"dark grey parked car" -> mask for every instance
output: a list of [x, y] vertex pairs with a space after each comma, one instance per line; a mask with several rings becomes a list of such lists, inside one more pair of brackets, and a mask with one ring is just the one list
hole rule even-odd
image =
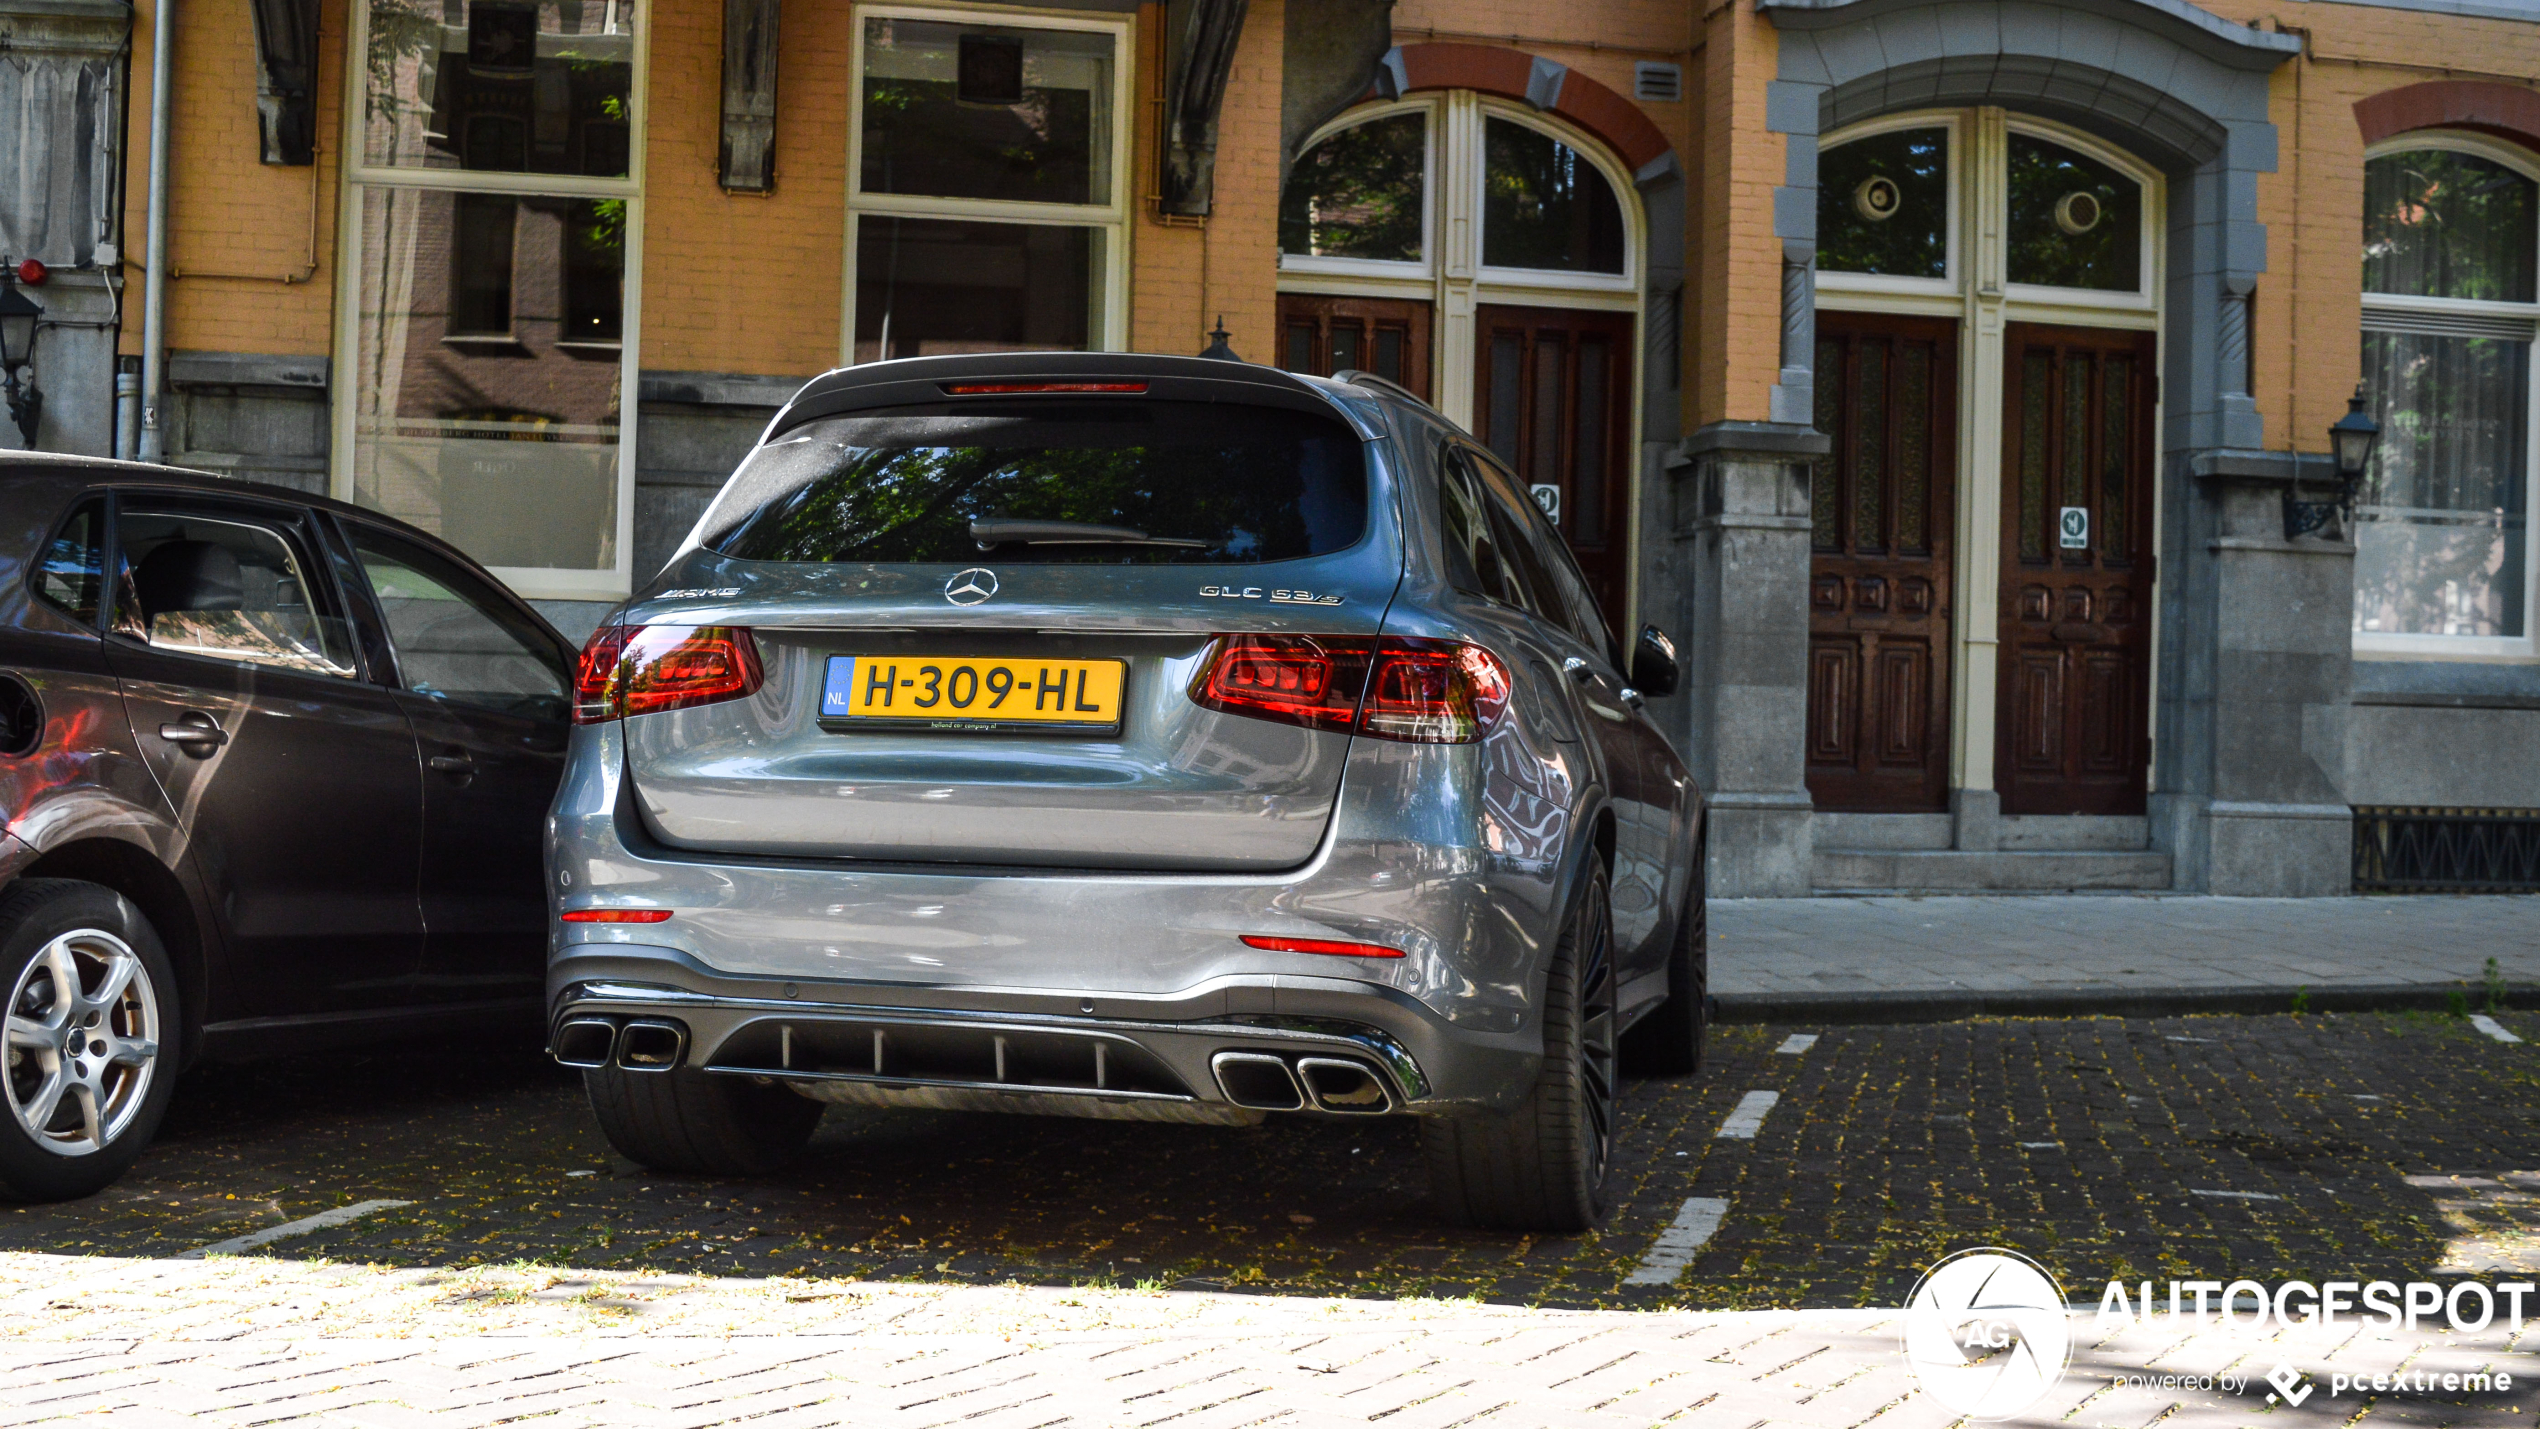
[[554, 1050], [586, 1074], [598, 1118], [619, 1150], [658, 1169], [732, 1173], [772, 1168], [804, 1143], [823, 1105], [994, 1109], [1227, 1125], [1283, 1110], [1332, 1117], [1420, 1115], [1439, 1206], [1457, 1220], [1523, 1229], [1579, 1229], [1602, 1215], [1622, 1054], [1680, 1073], [1700, 1061], [1706, 1008], [1700, 793], [1641, 705], [1676, 682], [1673, 647], [1653, 628], [1622, 649], [1557, 534], [1488, 451], [1404, 392], [1355, 373], [1327, 381], [1221, 361], [1042, 353], [894, 361], [828, 374], [785, 407], [663, 574], [584, 649], [569, 770], [554, 811], [550, 875], [560, 917], [548, 981]]
[[0, 1085], [0, 1188], [35, 1199], [80, 1195], [110, 1183], [147, 1145], [182, 1067], [199, 1055], [253, 1055], [416, 1032], [509, 1025], [536, 1031], [548, 922], [539, 839], [564, 763], [572, 650], [536, 613], [457, 551], [399, 521], [297, 492], [154, 467], [38, 455], [0, 454], [0, 989], [6, 989], [6, 1067]]

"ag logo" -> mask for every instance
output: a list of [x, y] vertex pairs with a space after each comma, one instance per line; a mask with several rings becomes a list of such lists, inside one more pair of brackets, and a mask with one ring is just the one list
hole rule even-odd
[[2059, 532], [2061, 549], [2088, 549], [2090, 514], [2088, 507], [2066, 506], [2060, 509]]
[[983, 568], [970, 568], [957, 573], [948, 580], [944, 592], [947, 601], [957, 606], [973, 606], [992, 598], [999, 589], [998, 579], [993, 571]]
[[2025, 1411], [2059, 1382], [2069, 1362], [2070, 1328], [2063, 1294], [2050, 1275], [2033, 1261], [2008, 1250], [1982, 1248], [1955, 1253], [1930, 1269], [1917, 1286], [1905, 1310], [1904, 1351], [1920, 1387], [1949, 1410], [1976, 1420], [2002, 1420]]

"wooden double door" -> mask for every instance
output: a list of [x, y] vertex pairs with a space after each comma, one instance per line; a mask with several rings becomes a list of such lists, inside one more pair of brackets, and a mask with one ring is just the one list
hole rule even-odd
[[2154, 567], [2152, 510], [2156, 339], [2150, 332], [2012, 324], [2006, 333], [1995, 781], [2005, 814], [2141, 815], [2146, 808]]
[[[2006, 814], [2140, 814], [2145, 809], [2151, 648], [2154, 337], [2148, 332], [2010, 324], [2004, 350], [1994, 783]], [[1817, 808], [1833, 812], [1939, 812], [1948, 808], [1957, 433], [1958, 324], [1953, 320], [1819, 312], [1815, 420], [1832, 445], [1814, 468], [1806, 745], [1808, 785]]]
[[[1613, 631], [1624, 639], [1629, 582], [1633, 315], [1626, 312], [1482, 304], [1475, 314], [1474, 433], [1518, 476], [1567, 540]], [[1429, 395], [1431, 310], [1427, 302], [1284, 293], [1279, 299], [1282, 368], [1321, 375], [1357, 368], [1394, 381], [1425, 398]]]

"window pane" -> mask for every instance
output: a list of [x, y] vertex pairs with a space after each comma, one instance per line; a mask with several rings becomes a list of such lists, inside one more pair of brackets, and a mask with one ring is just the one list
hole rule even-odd
[[2367, 331], [2363, 336], [2363, 365], [2373, 409], [2383, 433], [2358, 506], [2355, 629], [2396, 634], [2519, 637], [2526, 631], [2527, 447], [2530, 342]]
[[[1365, 448], [1336, 421], [1277, 409], [1213, 404], [1044, 398], [913, 406], [816, 422], [751, 455], [708, 516], [706, 542], [721, 553], [750, 561], [976, 564], [1251, 564], [1327, 554], [1357, 543], [1365, 529], [1368, 496]], [[995, 518], [1129, 528], [1159, 541], [983, 542], [979, 520]]]
[[1101, 231], [1089, 228], [912, 219], [867, 215], [858, 222], [855, 362], [861, 363], [892, 358], [982, 352], [1049, 350], [1085, 351], [1096, 347]]
[[1298, 158], [1282, 191], [1279, 222], [1280, 250], [1289, 255], [1400, 261], [1421, 260], [1425, 185], [1425, 114], [1408, 113], [1375, 120], [1330, 136]]
[[370, 0], [368, 85], [363, 157], [369, 165], [621, 177], [627, 174], [635, 5], [625, 0]]
[[279, 533], [258, 525], [196, 516], [126, 511], [119, 522], [118, 546], [132, 573], [131, 588], [140, 605], [150, 643], [160, 648], [315, 674], [348, 677], [354, 674], [349, 631], [341, 617], [327, 615], [315, 604], [301, 564], [290, 544]]
[[861, 180], [863, 192], [1078, 204], [1109, 203], [1113, 41], [1110, 33], [991, 27], [906, 19], [868, 18], [864, 30]]
[[471, 576], [429, 551], [358, 526], [353, 535], [355, 550], [385, 619], [404, 685], [412, 691], [455, 703], [559, 720], [567, 715], [565, 681], [551, 647], [505, 605], [476, 590]]
[[[487, 565], [575, 570], [613, 569], [619, 486], [620, 369], [615, 317], [623, 270], [623, 205], [536, 197], [503, 198], [375, 187], [362, 194], [353, 471], [354, 499], [439, 535]], [[486, 314], [467, 310], [487, 281], [462, 255], [508, 251], [508, 329], [494, 335], [468, 329]]]
[[91, 627], [97, 621], [103, 581], [103, 505], [93, 500], [82, 505], [47, 548], [39, 564], [35, 585], [38, 594], [47, 602]]
[[2015, 134], [2010, 137], [2008, 185], [2008, 277], [2012, 282], [2081, 289], [2130, 292], [2142, 289], [2142, 186], [2106, 165], [2064, 147], [2031, 136]]
[[1624, 237], [1620, 204], [1603, 175], [1582, 154], [1548, 135], [1509, 120], [1489, 118], [1485, 128], [1484, 259], [1485, 266], [1620, 274], [1624, 268]]
[[2369, 160], [2366, 167], [2364, 286], [2370, 292], [2525, 303], [2535, 298], [2535, 264], [2540, 258], [2540, 184], [2502, 165], [2464, 152], [2429, 150], [2390, 155]]
[[1818, 255], [1820, 270], [1931, 278], [1946, 277], [1948, 197], [1947, 130], [1935, 127], [1899, 131], [1852, 141], [1825, 151], [1820, 168]]

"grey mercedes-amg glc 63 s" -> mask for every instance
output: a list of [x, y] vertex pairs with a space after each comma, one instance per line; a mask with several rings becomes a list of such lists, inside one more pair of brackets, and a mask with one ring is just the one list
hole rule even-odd
[[824, 1105], [995, 1110], [1230, 1125], [1281, 1112], [1327, 1117], [1420, 1116], [1439, 1210], [1473, 1225], [1573, 1231], [1599, 1219], [1615, 1136], [1619, 1062], [1682, 1074], [1700, 1063], [1706, 1014], [1701, 794], [1641, 705], [1676, 682], [1674, 650], [1654, 627], [1620, 649], [1559, 535], [1494, 456], [1404, 391], [1358, 373], [1325, 380], [1221, 361], [1121, 355], [1003, 354], [881, 362], [816, 379], [781, 412], [662, 574], [595, 634], [581, 657], [569, 768], [552, 815], [550, 1034], [557, 1059], [584, 1069], [597, 1117], [620, 1152], [659, 1170], [735, 1174], [775, 1169], [806, 1142]]

